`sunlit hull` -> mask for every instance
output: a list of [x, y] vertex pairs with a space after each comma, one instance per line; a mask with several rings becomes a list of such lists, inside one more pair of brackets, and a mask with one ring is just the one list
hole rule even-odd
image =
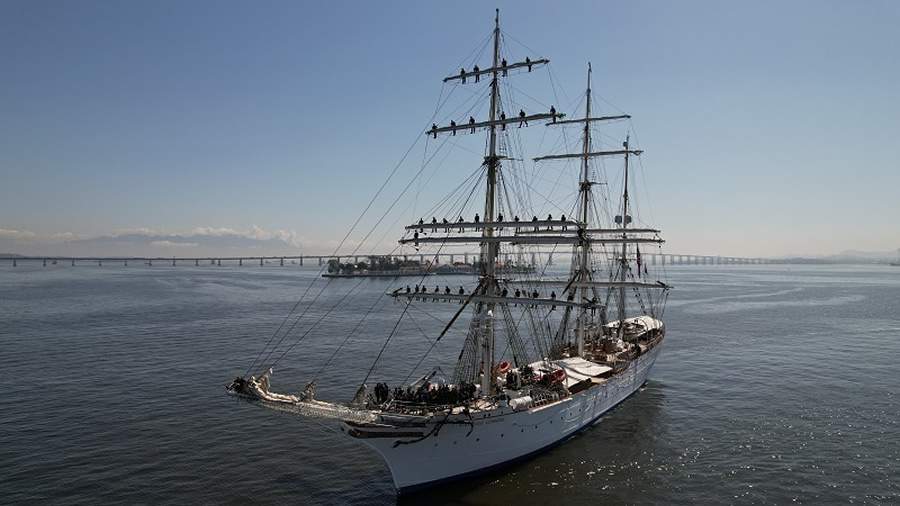
[[660, 343], [633, 361], [625, 370], [613, 376], [606, 382], [553, 403], [528, 410], [516, 411], [506, 408], [475, 415], [452, 415], [445, 420], [414, 426], [391, 426], [375, 427], [344, 424], [343, 429], [349, 434], [375, 449], [384, 459], [391, 471], [396, 488], [402, 494], [446, 482], [480, 474], [525, 459], [559, 444], [595, 423], [606, 413], [639, 389], [645, 382], [661, 348]]

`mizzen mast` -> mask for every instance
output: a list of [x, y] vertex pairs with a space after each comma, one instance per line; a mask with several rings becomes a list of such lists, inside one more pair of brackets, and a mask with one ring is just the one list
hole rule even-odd
[[631, 219], [628, 213], [629, 194], [628, 193], [629, 169], [629, 144], [630, 136], [626, 136], [626, 140], [623, 144], [624, 152], [624, 170], [623, 193], [623, 209], [621, 217], [617, 217], [620, 221], [622, 233], [622, 247], [620, 261], [620, 280], [622, 284], [619, 288], [618, 315], [618, 335], [621, 339], [624, 335], [626, 312], [626, 307], [625, 286], [628, 267], [627, 252], [628, 239], [627, 232], [627, 227]]

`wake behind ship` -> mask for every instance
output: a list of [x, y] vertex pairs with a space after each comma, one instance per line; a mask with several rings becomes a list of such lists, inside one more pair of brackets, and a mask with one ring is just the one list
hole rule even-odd
[[[466, 328], [453, 374], [446, 377], [438, 367], [405, 384], [370, 383], [371, 376], [397, 327], [392, 331], [351, 401], [344, 403], [317, 400], [315, 379], [299, 394], [279, 394], [270, 390], [271, 368], [323, 320], [318, 319], [293, 343], [287, 340], [306, 310], [295, 316], [302, 298], [246, 371], [228, 386], [229, 392], [264, 407], [335, 423], [345, 435], [369, 446], [384, 458], [400, 493], [492, 470], [521, 460], [561, 443], [595, 423], [602, 415], [634, 393], [645, 383], [666, 336], [662, 317], [669, 288], [642, 261], [640, 248], [660, 248], [659, 230], [640, 224], [634, 216], [630, 163], [641, 154], [626, 135], [609, 148], [597, 136], [600, 127], [629, 121], [628, 114], [598, 115], [593, 112], [590, 65], [582, 117], [570, 119], [553, 106], [530, 114], [514, 98], [516, 91], [507, 81], [532, 77], [550, 61], [534, 55], [508, 62], [498, 13], [489, 39], [491, 58], [450, 74], [443, 82], [453, 90], [474, 87], [466, 121], [457, 108], [446, 113], [448, 124], [433, 123], [422, 135], [440, 149], [454, 144], [446, 140], [485, 133], [484, 155], [469, 178], [428, 212], [432, 219], [411, 219], [398, 246], [436, 255], [453, 247], [480, 247], [479, 261], [469, 287], [426, 286], [425, 271], [420, 282], [398, 286], [383, 294], [398, 301], [398, 325], [413, 309], [425, 312], [433, 303], [458, 307], [452, 317], [434, 330], [440, 333], [413, 369], [414, 373], [437, 344], [454, 328]], [[532, 159], [535, 167], [561, 162], [578, 175], [573, 199], [549, 204], [568, 213], [539, 218], [534, 177], [539, 172], [522, 169], [520, 129], [531, 126], [560, 131], [575, 129], [580, 137], [576, 152], [543, 155]], [[548, 277], [545, 267], [518, 271], [503, 270], [511, 255], [537, 257], [562, 250], [571, 254], [571, 264], [565, 277]], [[603, 161], [621, 162], [621, 190], [614, 204], [608, 190]], [[325, 366], [340, 358], [339, 352], [358, 329], [365, 329], [365, 315], [351, 334], [333, 337], [339, 345]], [[482, 97], [486, 103], [486, 118], [475, 119]], [[343, 282], [330, 277], [327, 284]]]

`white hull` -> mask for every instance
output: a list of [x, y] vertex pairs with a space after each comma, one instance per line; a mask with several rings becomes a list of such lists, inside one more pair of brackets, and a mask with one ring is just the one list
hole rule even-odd
[[[402, 493], [448, 481], [473, 475], [523, 459], [560, 443], [599, 420], [601, 416], [638, 390], [645, 382], [661, 348], [660, 343], [632, 362], [626, 370], [612, 377], [605, 383], [589, 388], [557, 402], [528, 410], [516, 411], [506, 408], [485, 413], [473, 414], [471, 418], [462, 415], [449, 417], [448, 423], [429, 423], [424, 428], [400, 429], [407, 432], [407, 436], [361, 437], [360, 440], [373, 448], [384, 458], [391, 472], [398, 492]], [[411, 432], [419, 432], [427, 438], [411, 436]], [[409, 443], [396, 445], [398, 441]]]

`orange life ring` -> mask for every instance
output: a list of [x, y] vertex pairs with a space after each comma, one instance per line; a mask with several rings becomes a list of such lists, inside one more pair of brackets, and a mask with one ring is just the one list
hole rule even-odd
[[502, 361], [497, 365], [497, 370], [498, 374], [505, 374], [511, 369], [511, 365], [509, 361]]

